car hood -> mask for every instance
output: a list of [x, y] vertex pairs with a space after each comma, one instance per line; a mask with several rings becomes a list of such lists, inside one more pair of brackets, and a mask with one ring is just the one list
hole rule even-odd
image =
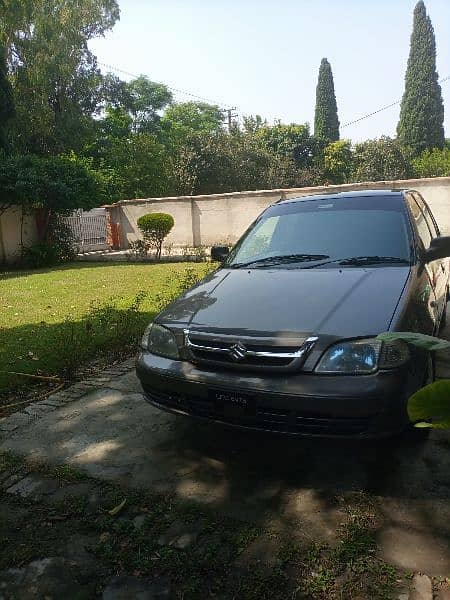
[[409, 267], [398, 266], [378, 267], [371, 268], [265, 269], [219, 269], [171, 304], [157, 317], [157, 321], [175, 329], [187, 327], [195, 330], [247, 335], [267, 335], [313, 333], [347, 338], [372, 335], [387, 330], [409, 274]]

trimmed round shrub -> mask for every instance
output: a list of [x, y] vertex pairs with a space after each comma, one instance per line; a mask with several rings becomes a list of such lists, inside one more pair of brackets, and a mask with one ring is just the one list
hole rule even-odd
[[151, 213], [142, 216], [137, 220], [137, 224], [145, 240], [149, 246], [155, 249], [157, 258], [161, 257], [162, 243], [174, 226], [174, 220], [171, 215], [164, 213]]

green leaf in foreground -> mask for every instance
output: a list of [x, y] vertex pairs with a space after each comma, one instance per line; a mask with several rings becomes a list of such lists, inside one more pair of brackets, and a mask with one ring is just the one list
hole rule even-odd
[[419, 390], [410, 397], [408, 403], [408, 414], [410, 421], [414, 423], [418, 422], [416, 426], [421, 427], [430, 427], [438, 429], [450, 429], [450, 379], [437, 381], [426, 386]]
[[450, 350], [450, 341], [444, 340], [431, 336], [415, 332], [386, 332], [378, 335], [377, 339], [388, 342], [388, 341], [401, 340], [418, 347], [431, 351]]

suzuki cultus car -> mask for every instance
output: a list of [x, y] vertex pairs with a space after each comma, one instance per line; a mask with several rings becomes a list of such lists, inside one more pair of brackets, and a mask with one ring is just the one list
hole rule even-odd
[[442, 237], [431, 212], [418, 191], [365, 191], [306, 197], [281, 201], [265, 210], [233, 248], [213, 247], [212, 258], [221, 262], [221, 266], [160, 313], [146, 330], [136, 368], [148, 402], [159, 408], [181, 415], [188, 415], [243, 428], [310, 436], [376, 437], [398, 432], [409, 426], [406, 409], [407, 398], [433, 377], [433, 357], [400, 341], [385, 343], [375, 338], [384, 331], [415, 331], [435, 336], [444, 320], [449, 288], [450, 237]]

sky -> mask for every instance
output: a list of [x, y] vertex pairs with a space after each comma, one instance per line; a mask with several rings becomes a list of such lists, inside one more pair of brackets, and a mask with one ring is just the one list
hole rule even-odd
[[[90, 46], [99, 61], [135, 75], [144, 74], [152, 79], [235, 110], [239, 116], [259, 114], [270, 122], [279, 119], [285, 123], [313, 123], [318, 68], [322, 57], [327, 57], [332, 66], [342, 137], [355, 142], [384, 135], [394, 136], [398, 119], [399, 105], [352, 125], [342, 127], [347, 123], [402, 98], [415, 0], [120, 0], [121, 19], [105, 37], [91, 41]], [[424, 0], [435, 30], [437, 49], [437, 67], [440, 79], [450, 75], [450, 0]], [[445, 108], [445, 136], [450, 138], [450, 79], [441, 85]], [[175, 93], [176, 101], [196, 100], [191, 95]], [[116, 71], [117, 75], [129, 81], [130, 76]], [[100, 65], [103, 71], [112, 70]]]

